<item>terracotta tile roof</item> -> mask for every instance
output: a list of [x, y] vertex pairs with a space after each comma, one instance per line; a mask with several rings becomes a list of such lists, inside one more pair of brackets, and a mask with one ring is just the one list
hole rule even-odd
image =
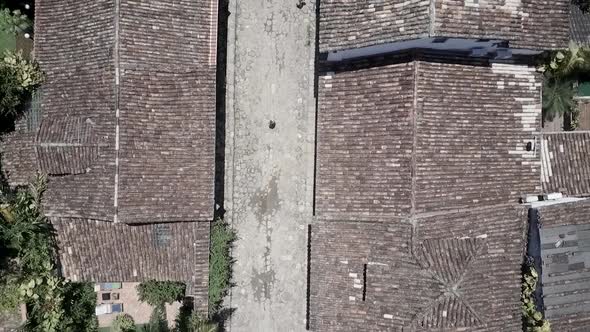
[[542, 142], [541, 146], [542, 164], [542, 183], [544, 192], [561, 192], [571, 196], [590, 195], [590, 132], [565, 132], [561, 133], [542, 133], [541, 138]]
[[217, 33], [217, 1], [203, 0], [196, 1], [188, 0], [151, 0], [147, 1], [133, 0], [121, 0], [121, 14], [119, 19], [120, 29], [120, 55], [121, 66], [129, 69], [164, 70], [172, 72], [184, 71], [188, 67], [205, 67], [215, 65]]
[[[98, 0], [90, 3], [41, 0], [36, 3], [36, 23], [35, 48], [36, 56], [47, 76], [43, 89], [41, 105], [43, 120], [36, 134], [18, 132], [13, 135], [27, 135], [27, 139], [34, 138], [34, 148], [19, 152], [7, 151], [4, 162], [13, 182], [23, 182], [36, 168], [60, 177], [50, 177], [46, 211], [51, 216], [75, 217], [127, 222], [146, 222], [211, 220], [213, 215], [215, 106], [215, 71], [217, 12], [216, 1], [204, 0], [197, 2], [185, 0], [145, 1], [121, 0], [117, 9], [114, 1]], [[28, 167], [15, 167], [11, 157], [19, 157]], [[10, 136], [8, 140], [25, 140]], [[5, 149], [10, 150], [16, 146], [6, 145]]]
[[90, 167], [94, 164], [99, 154], [100, 143], [95, 134], [94, 128], [94, 124], [91, 119], [82, 117], [51, 117], [42, 122], [37, 135], [36, 150], [39, 169], [44, 173], [51, 175], [63, 175], [82, 174], [87, 172]]
[[390, 223], [356, 222], [320, 223], [312, 226], [311, 249], [311, 329], [321, 331], [355, 331], [370, 326], [381, 331], [424, 330], [439, 329], [479, 331], [521, 331], [520, 290], [526, 209], [510, 205], [418, 217], [414, 219], [395, 219]]
[[[11, 183], [22, 184], [27, 183], [38, 168], [37, 161], [35, 154], [35, 142], [36, 133], [32, 132], [20, 132], [7, 134], [2, 136], [0, 141], [1, 149], [0, 154], [2, 171]], [[12, 147], [19, 147], [17, 148], [10, 148]]]
[[577, 5], [570, 5], [570, 39], [580, 45], [586, 45], [590, 44], [590, 14], [582, 12]]
[[321, 52], [367, 46], [389, 42], [421, 38], [429, 36], [430, 22], [429, 13], [430, 1], [418, 0], [374, 0], [366, 1], [344, 0], [322, 0], [320, 4], [319, 28], [320, 48]]
[[118, 207], [120, 220], [127, 222], [145, 222], [147, 215], [151, 221], [212, 220], [214, 196], [213, 198], [215, 122], [215, 94], [214, 73], [204, 77], [198, 70], [184, 73], [152, 72], [143, 71], [125, 71], [121, 83], [121, 99], [128, 102], [121, 104], [119, 168], [119, 196]]
[[590, 200], [583, 200], [574, 202], [551, 205], [535, 208], [540, 226], [540, 237], [542, 268], [542, 285], [545, 314], [554, 331], [584, 331], [590, 324], [590, 307], [587, 302], [590, 286]]
[[316, 214], [323, 219], [346, 220], [372, 220], [420, 213], [516, 202], [523, 194], [540, 192], [540, 156], [534, 149], [526, 151], [527, 142], [535, 143], [535, 132], [540, 126], [540, 80], [532, 67], [497, 64], [485, 66], [419, 61], [363, 67], [350, 66], [341, 72], [338, 68], [319, 77], [317, 149]]
[[511, 47], [531, 49], [553, 49], [566, 47], [569, 35], [569, 1], [565, 0], [550, 1], [536, 0], [525, 1], [519, 0], [504, 1], [494, 0], [481, 1], [471, 0], [460, 1], [452, 0], [373, 0], [365, 1], [343, 0], [325, 0], [320, 2], [320, 51], [325, 52], [329, 51], [347, 49], [398, 41], [432, 37], [453, 37], [473, 39], [482, 38], [508, 40]]
[[189, 222], [180, 223], [148, 224], [134, 226], [87, 219], [51, 218], [57, 234], [63, 277], [76, 281], [109, 282], [139, 282], [151, 279], [180, 281], [188, 283], [191, 293], [201, 301], [207, 302], [209, 239], [209, 223]]

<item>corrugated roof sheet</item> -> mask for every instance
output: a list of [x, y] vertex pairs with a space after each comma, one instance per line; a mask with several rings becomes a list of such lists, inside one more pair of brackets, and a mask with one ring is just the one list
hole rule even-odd
[[350, 68], [346, 71], [336, 70], [321, 76], [319, 80], [317, 150], [316, 213], [320, 218], [340, 220], [369, 220], [420, 213], [516, 202], [523, 194], [540, 192], [540, 155], [536, 150], [526, 151], [527, 143], [536, 141], [535, 131], [540, 127], [540, 80], [533, 68], [514, 65], [499, 65], [485, 66], [415, 61], [378, 66]]
[[580, 201], [545, 206], [537, 208], [541, 230], [542, 282], [546, 317], [551, 323], [554, 331], [584, 331], [590, 324], [590, 200], [582, 200]]
[[414, 223], [407, 219], [398, 219], [392, 224], [356, 222], [320, 223], [312, 226], [311, 247], [311, 329], [321, 331], [362, 331], [367, 326], [380, 331], [463, 329], [471, 331], [517, 331], [521, 330], [520, 292], [522, 255], [524, 243], [524, 225], [526, 218], [526, 209], [513, 206], [501, 206], [462, 212], [449, 213], [432, 216], [417, 216]]
[[511, 47], [531, 49], [554, 49], [566, 47], [569, 36], [569, 1], [565, 0], [548, 1], [536, 0], [526, 1], [516, 0], [508, 1], [492, 0], [484, 1], [468, 0], [464, 1], [446, 0], [425, 1], [421, 0], [373, 0], [365, 1], [343, 0], [325, 0], [320, 2], [320, 51], [325, 52], [329, 51], [347, 49], [398, 41], [430, 37], [455, 37], [473, 39], [483, 38], [508, 40]]

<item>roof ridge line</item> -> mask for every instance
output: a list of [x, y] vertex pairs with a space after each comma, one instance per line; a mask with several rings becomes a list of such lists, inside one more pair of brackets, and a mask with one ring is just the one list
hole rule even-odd
[[115, 110], [115, 165], [114, 188], [114, 198], [113, 196], [114, 212], [113, 220], [115, 223], [119, 223], [118, 216], [118, 203], [119, 181], [119, 137], [120, 133], [119, 129], [120, 113], [119, 106], [120, 84], [120, 57], [119, 53], [120, 49], [120, 36], [119, 32], [120, 24], [120, 14], [121, 0], [115, 0], [114, 27], [114, 31], [115, 35], [114, 40], [113, 58], [115, 73], [114, 98]]

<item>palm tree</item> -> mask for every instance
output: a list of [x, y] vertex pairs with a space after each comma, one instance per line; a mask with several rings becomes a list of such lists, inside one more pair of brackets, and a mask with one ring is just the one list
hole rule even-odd
[[556, 78], [553, 78], [544, 80], [542, 102], [543, 116], [544, 120], [551, 121], [557, 116], [562, 116], [571, 112], [578, 106], [574, 98], [576, 94], [576, 89], [574, 86], [575, 81], [567, 78], [560, 79]]
[[543, 96], [542, 106], [543, 110], [543, 119], [549, 121], [553, 120], [556, 116], [572, 115], [578, 106], [574, 98], [577, 93], [576, 83], [581, 75], [590, 72], [590, 50], [587, 48], [581, 48], [572, 41], [567, 49], [555, 52], [548, 57], [544, 59], [544, 64], [540, 67], [540, 71], [544, 73]]

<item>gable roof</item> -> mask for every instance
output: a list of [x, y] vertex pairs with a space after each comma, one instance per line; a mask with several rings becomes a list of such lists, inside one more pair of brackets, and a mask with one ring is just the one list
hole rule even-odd
[[[35, 45], [36, 57], [47, 76], [42, 95], [42, 120], [39, 128], [28, 132], [23, 129], [7, 137], [3, 155], [10, 182], [21, 182], [38, 169], [60, 177], [50, 177], [46, 199], [46, 213], [51, 216], [85, 218], [133, 223], [211, 220], [213, 216], [215, 121], [215, 86], [217, 1], [212, 0], [190, 1], [186, 0], [144, 1], [122, 0], [118, 2], [99, 0], [88, 3], [77, 1], [40, 0], [36, 4], [36, 26]], [[21, 152], [10, 151], [22, 148], [13, 143], [33, 140], [24, 144], [27, 149]], [[22, 160], [27, 167], [18, 167]]]
[[418, 217], [413, 220], [403, 218], [392, 224], [358, 222], [320, 223], [312, 226], [311, 245], [311, 329], [321, 331], [345, 331], [360, 330], [369, 325], [381, 331], [421, 330], [478, 331], [521, 330], [520, 283], [526, 209], [509, 205]]
[[490, 66], [435, 62], [430, 60], [356, 67], [350, 66], [344, 71], [327, 72], [319, 78], [316, 180], [316, 213], [321, 219], [346, 220], [371, 220], [422, 213], [517, 202], [521, 195], [540, 191], [540, 156], [534, 149], [527, 151], [527, 143], [536, 141], [534, 133], [540, 126], [540, 80], [534, 69], [526, 66], [495, 64]]
[[188, 284], [187, 295], [194, 296], [206, 303], [208, 279], [209, 235], [209, 223], [190, 222], [158, 224], [130, 225], [86, 219], [49, 218], [56, 231], [63, 277], [75, 281], [106, 282], [140, 282], [152, 279], [179, 281]]
[[590, 293], [590, 200], [585, 199], [573, 202], [549, 205], [536, 208], [537, 217], [540, 227], [540, 236], [542, 267], [542, 273], [541, 277], [545, 315], [550, 322], [553, 330], [560, 331], [566, 331], [582, 329], [590, 325], [590, 306], [587, 301]]
[[590, 132], [574, 131], [575, 132], [543, 133], [540, 137], [541, 141], [542, 171], [542, 185], [544, 193], [559, 192], [572, 196], [581, 196], [590, 195]]
[[364, 1], [342, 0], [325, 0], [320, 3], [319, 31], [321, 52], [348, 49], [406, 40], [437, 37], [451, 37], [473, 39], [497, 39], [509, 41], [511, 47], [537, 50], [562, 48], [566, 46], [569, 36], [569, 0], [544, 1], [540, 0], [518, 0], [504, 1], [494, 0], [466, 1], [442, 0], [427, 1], [417, 0], [374, 0]]

